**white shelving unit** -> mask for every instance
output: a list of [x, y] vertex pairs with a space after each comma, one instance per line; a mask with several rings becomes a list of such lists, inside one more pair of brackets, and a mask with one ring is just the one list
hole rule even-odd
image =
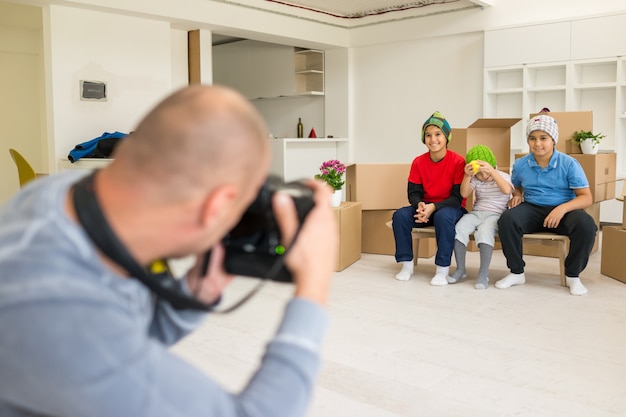
[[618, 177], [625, 177], [626, 169], [623, 153], [626, 149], [626, 57], [607, 58], [569, 61], [485, 68], [484, 77], [484, 117], [520, 117], [524, 120], [512, 132], [511, 147], [526, 152], [527, 148], [524, 134], [529, 115], [538, 112], [545, 107], [556, 112], [593, 110], [594, 131], [604, 133], [606, 137], [601, 143], [600, 150], [613, 150], [618, 153], [617, 168]]
[[295, 66], [295, 87], [294, 85], [295, 94], [318, 95], [324, 95], [324, 52], [319, 50], [296, 49], [294, 57]]
[[269, 139], [271, 146], [272, 158], [270, 172], [279, 176], [285, 181], [291, 181], [306, 178], [313, 178], [315, 174], [319, 174], [319, 166], [325, 161], [333, 159], [337, 159], [345, 163], [349, 156], [349, 139], [345, 138], [282, 138], [278, 139]]

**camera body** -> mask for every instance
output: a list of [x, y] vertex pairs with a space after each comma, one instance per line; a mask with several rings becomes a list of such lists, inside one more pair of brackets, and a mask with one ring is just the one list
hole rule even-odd
[[301, 181], [285, 183], [279, 178], [275, 176], [270, 176], [261, 188], [256, 198], [247, 209], [238, 223], [224, 238], [222, 243], [225, 249], [224, 269], [231, 274], [252, 277], [265, 278], [282, 282], [292, 282], [292, 275], [284, 264], [284, 248], [281, 244], [280, 232], [272, 208], [272, 196], [277, 192], [282, 192], [291, 196], [294, 201], [300, 226], [314, 205], [313, 191]]

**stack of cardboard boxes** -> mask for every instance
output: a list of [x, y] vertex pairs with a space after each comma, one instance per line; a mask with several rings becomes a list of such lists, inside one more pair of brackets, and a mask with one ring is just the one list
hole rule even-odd
[[[601, 273], [620, 281], [626, 283], [626, 267], [624, 267], [624, 262], [622, 258], [624, 255], [624, 247], [626, 247], [626, 201], [624, 204], [621, 226], [603, 226], [602, 232]], [[620, 199], [624, 201], [626, 194], [626, 182], [625, 180]]]
[[[600, 205], [602, 201], [613, 199], [615, 195], [616, 167], [616, 156], [614, 152], [606, 153], [602, 152], [594, 155], [582, 154], [580, 146], [571, 142], [574, 132], [580, 130], [593, 131], [593, 111], [578, 111], [576, 112], [553, 112], [547, 113], [556, 119], [559, 130], [559, 140], [556, 147], [558, 151], [568, 154], [580, 163], [588, 179], [593, 198], [593, 204], [585, 210], [594, 218], [599, 231], [600, 225]], [[559, 257], [557, 248], [538, 243], [524, 245], [524, 254], [552, 257]], [[592, 252], [597, 252], [599, 245], [599, 234], [598, 232]], [[515, 154], [516, 159], [526, 154]], [[531, 114], [531, 118], [538, 114]]]

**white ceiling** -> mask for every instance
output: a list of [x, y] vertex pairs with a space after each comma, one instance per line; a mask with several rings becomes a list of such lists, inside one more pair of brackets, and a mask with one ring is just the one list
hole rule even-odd
[[301, 18], [340, 26], [351, 27], [442, 13], [446, 13], [480, 7], [487, 7], [492, 6], [495, 0], [353, 0], [220, 0], [228, 3]]

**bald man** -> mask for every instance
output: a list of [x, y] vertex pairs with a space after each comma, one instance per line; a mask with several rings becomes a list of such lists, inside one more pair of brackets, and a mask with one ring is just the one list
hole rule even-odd
[[[144, 267], [156, 260], [196, 255], [198, 262], [179, 283], [181, 292], [206, 305], [216, 304], [232, 277], [223, 268], [224, 250], [220, 243], [227, 232], [236, 224], [267, 178], [270, 158], [265, 124], [253, 107], [236, 92], [222, 87], [194, 86], [177, 91], [155, 107], [117, 147], [111, 164], [91, 175], [71, 170], [32, 182], [2, 208], [0, 215], [0, 416], [14, 416], [169, 417], [178, 416], [302, 416], [306, 411], [320, 362], [320, 344], [327, 325], [326, 305], [335, 258], [338, 235], [329, 202], [331, 190], [325, 185], [311, 181], [315, 203], [285, 259], [294, 279], [294, 296], [285, 307], [283, 319], [256, 372], [242, 392], [230, 394], [196, 368], [170, 353], [167, 348], [198, 327], [208, 314], [204, 311], [181, 308], [154, 294], [120, 262], [96, 244], [84, 225], [77, 197], [91, 191], [114, 236], [137, 264]], [[290, 245], [298, 227], [298, 217], [291, 197], [276, 192], [271, 203], [285, 244]], [[212, 255], [204, 277], [201, 255], [210, 248]]]

